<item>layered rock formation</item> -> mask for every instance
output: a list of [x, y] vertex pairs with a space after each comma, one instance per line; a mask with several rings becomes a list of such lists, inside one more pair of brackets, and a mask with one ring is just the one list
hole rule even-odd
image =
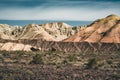
[[8, 25], [4, 24], [0, 24], [0, 50], [4, 50], [11, 51], [17, 50], [34, 51], [39, 50], [43, 51], [47, 50], [51, 50], [66, 51], [64, 52], [71, 51], [78, 51], [80, 52], [93, 50], [96, 51], [104, 50], [105, 52], [106, 48], [107, 50], [107, 51], [112, 50], [119, 50], [120, 48], [120, 17], [115, 15], [110, 15], [105, 18], [94, 21], [93, 23], [87, 26], [81, 27], [71, 27], [71, 26], [67, 24], [62, 22], [58, 22], [43, 24], [39, 25], [35, 24], [30, 24], [23, 27], [17, 27], [19, 26], [12, 27]]
[[56, 41], [60, 41], [66, 38], [67, 38], [75, 33], [75, 32], [76, 31], [71, 28], [73, 27], [65, 23], [61, 22], [57, 22], [53, 23], [49, 23], [40, 25], [43, 29], [51, 35], [52, 35], [52, 36]]
[[6, 24], [0, 24], [0, 38], [3, 39], [15, 40], [24, 39], [40, 39], [48, 41], [60, 41], [69, 37], [82, 29], [80, 27], [78, 28], [74, 28], [71, 26], [65, 23], [61, 22], [55, 22], [53, 23], [48, 23], [39, 25], [37, 24], [30, 24], [23, 27], [13, 26], [13, 27]]
[[0, 43], [0, 50], [13, 51], [20, 50], [27, 51], [31, 51], [32, 46], [30, 45], [19, 43], [7, 42], [5, 43]]
[[34, 24], [28, 24], [30, 25], [26, 25], [24, 28], [23, 26], [23, 30], [21, 34], [18, 38], [19, 39], [40, 39], [48, 41], [55, 41], [55, 39], [44, 30], [41, 26]]
[[68, 38], [63, 41], [68, 42], [97, 42], [112, 43], [120, 43], [120, 17], [115, 15], [110, 15], [105, 18], [97, 20], [87, 27], [79, 32]]
[[20, 27], [16, 26], [12, 26], [5, 24], [0, 24], [0, 38], [3, 39], [7, 39], [14, 40], [15, 38], [15, 37], [19, 36], [21, 31], [22, 31], [22, 27], [18, 26]]
[[0, 43], [0, 50], [13, 51], [19, 50], [28, 51], [57, 51], [72, 52], [78, 52], [87, 53], [91, 51], [92, 52], [115, 52], [113, 53], [118, 52], [120, 51], [120, 43], [95, 43], [79, 42], [62, 42], [46, 41], [36, 40], [38, 39], [34, 40], [25, 40], [9, 41], [2, 43]]

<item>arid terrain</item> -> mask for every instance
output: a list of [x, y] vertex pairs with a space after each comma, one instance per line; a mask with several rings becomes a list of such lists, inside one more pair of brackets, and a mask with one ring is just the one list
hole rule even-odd
[[9, 52], [5, 51], [1, 51], [0, 54], [0, 61], [1, 59], [0, 66], [0, 79], [3, 80], [43, 80], [119, 80], [120, 76], [120, 55], [119, 51], [114, 51], [114, 53], [110, 51], [108, 52], [94, 52], [90, 51], [86, 53], [82, 52], [71, 52], [55, 51], [38, 52], [34, 52], [16, 51], [12, 52], [14, 51]]
[[12, 26], [5, 24], [0, 24], [0, 76], [0, 80], [119, 80], [120, 78], [120, 17], [116, 15], [110, 15], [106, 17], [95, 21], [92, 24], [83, 26], [76, 26], [78, 27], [71, 26], [63, 22], [58, 22], [42, 24], [32, 24], [26, 25], [22, 27], [18, 26]]

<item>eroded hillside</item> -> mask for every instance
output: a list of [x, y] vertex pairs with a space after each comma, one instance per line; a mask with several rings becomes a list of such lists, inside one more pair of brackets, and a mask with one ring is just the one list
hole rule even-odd
[[78, 27], [73, 27], [65, 23], [61, 22], [52, 22], [54, 23], [39, 24], [41, 25], [37, 24], [32, 24], [26, 25], [23, 27], [16, 26], [12, 26], [5, 24], [0, 24], [0, 38], [3, 39], [14, 40], [27, 39], [31, 39], [29, 40], [34, 39], [39, 39], [49, 41], [62, 41], [62, 40], [67, 38], [76, 33], [82, 29], [84, 29], [80, 27], [82, 26]]
[[99, 19], [97, 20], [93, 22], [93, 23], [83, 30], [82, 30], [70, 37], [64, 40], [66, 42], [97, 42], [112, 43], [120, 43], [120, 17], [116, 15], [110, 15], [105, 18], [101, 19]]
[[102, 43], [98, 42], [100, 43], [96, 43], [80, 42], [58, 42], [50, 41], [46, 41], [35, 39], [33, 40], [10, 40], [4, 41], [4, 40], [0, 42], [0, 50], [14, 51], [18, 50], [29, 51], [57, 51], [72, 52], [87, 52], [92, 51], [97, 52], [95, 51], [99, 52], [103, 52], [101, 51], [105, 52], [114, 51], [112, 52], [117, 51], [119, 51], [120, 49], [120, 43]]

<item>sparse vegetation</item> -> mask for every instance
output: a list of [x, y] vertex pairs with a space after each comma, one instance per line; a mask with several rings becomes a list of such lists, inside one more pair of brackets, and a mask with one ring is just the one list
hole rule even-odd
[[112, 60], [107, 60], [108, 65], [109, 64], [112, 64], [113, 63]]
[[43, 60], [41, 54], [35, 54], [37, 55], [33, 56], [33, 60], [29, 63], [37, 64], [39, 64], [43, 63]]
[[77, 60], [76, 55], [77, 54], [70, 54], [68, 58], [70, 62], [75, 62]]
[[115, 80], [119, 80], [120, 78], [120, 73], [116, 74], [111, 75], [115, 78], [117, 79]]
[[92, 68], [96, 68], [98, 64], [98, 60], [95, 58], [91, 58], [93, 59], [89, 59], [87, 65], [88, 70], [89, 69]]
[[[115, 80], [119, 79], [119, 71], [120, 67], [119, 63], [120, 59], [119, 52], [116, 52], [116, 54], [112, 52], [111, 53], [97, 52], [90, 52], [86, 53], [80, 52], [82, 53], [73, 52], [69, 53], [60, 51], [53, 51], [39, 52], [41, 51], [34, 52], [16, 51], [0, 51], [0, 80], [34, 80], [32, 79], [36, 80], [40, 79], [47, 80], [56, 79], [54, 80], [60, 79], [65, 80], [67, 79], [72, 80], [76, 79], [77, 80], [82, 79], [89, 80], [87, 79], [93, 80], [93, 79], [97, 80], [110, 79]], [[107, 75], [107, 79], [106, 77]], [[33, 64], [30, 64], [31, 63]]]

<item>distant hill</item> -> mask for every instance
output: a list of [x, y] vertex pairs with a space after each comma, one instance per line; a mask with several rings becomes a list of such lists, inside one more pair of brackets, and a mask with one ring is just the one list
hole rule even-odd
[[3, 39], [15, 40], [22, 39], [40, 39], [48, 41], [60, 41], [69, 37], [77, 32], [81, 30], [81, 27], [73, 27], [65, 23], [61, 22], [52, 22], [54, 23], [39, 24], [41, 25], [35, 24], [30, 24], [23, 27], [16, 26], [12, 26], [5, 24], [0, 24], [0, 38]]
[[99, 19], [95, 21], [87, 27], [86, 28], [82, 30], [70, 37], [64, 40], [66, 42], [97, 42], [112, 43], [120, 43], [120, 17], [116, 15], [108, 15], [110, 16], [105, 17], [107, 18]]
[[92, 50], [94, 51], [105, 50], [108, 48], [107, 51], [112, 50], [118, 50], [120, 49], [120, 45], [116, 43], [120, 43], [120, 17], [116, 15], [110, 15], [105, 18], [96, 20], [92, 24], [84, 26], [73, 27], [63, 22], [58, 22], [42, 24], [30, 24], [23, 27], [17, 26], [12, 26], [5, 24], [0, 24], [0, 50], [14, 51], [19, 50], [32, 51], [32, 49], [35, 50], [39, 50], [43, 51], [50, 50], [55, 50], [68, 52], [71, 51], [80, 51], [78, 52], [85, 50], [87, 51]]

